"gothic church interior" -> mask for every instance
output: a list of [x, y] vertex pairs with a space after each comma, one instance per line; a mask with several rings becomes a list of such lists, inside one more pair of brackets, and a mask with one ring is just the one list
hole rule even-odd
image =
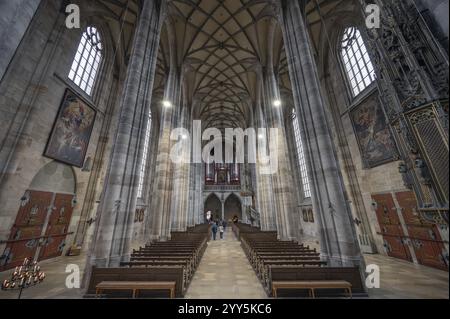
[[[139, 0], [0, 0], [0, 278], [2, 285], [0, 299], [21, 298], [37, 299], [128, 298], [244, 299], [292, 298], [425, 298], [448, 299], [449, 236], [448, 99], [448, 0]], [[69, 273], [79, 285], [66, 285]], [[14, 273], [29, 277], [21, 281]]]

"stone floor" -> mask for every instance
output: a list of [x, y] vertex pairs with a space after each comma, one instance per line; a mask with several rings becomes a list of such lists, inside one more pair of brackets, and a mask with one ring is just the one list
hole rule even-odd
[[[83, 273], [85, 265], [86, 256], [82, 255], [81, 256], [71, 257], [60, 257], [50, 260], [40, 262], [41, 269], [46, 275], [46, 279], [41, 284], [29, 288], [23, 291], [21, 298], [24, 299], [77, 299], [82, 298], [83, 292], [79, 289], [75, 288], [71, 289], [67, 288], [66, 283], [67, 278], [70, 273], [66, 273], [67, 265], [76, 265], [80, 271], [80, 284], [83, 279]], [[0, 291], [0, 299], [18, 299], [18, 290], [8, 291]], [[0, 273], [0, 278], [1, 282], [10, 277], [12, 271], [8, 271]]]
[[366, 265], [373, 264], [379, 265], [380, 269], [380, 289], [370, 289], [369, 294], [370, 298], [383, 299], [449, 299], [449, 273], [444, 271], [420, 265], [416, 265], [412, 263], [394, 258], [378, 255], [365, 255]]
[[[228, 231], [224, 239], [210, 242], [186, 295], [186, 299], [259, 299], [268, 298], [240, 246], [240, 242], [236, 240], [232, 232]], [[369, 297], [375, 299], [415, 299], [420, 298], [449, 299], [449, 273], [439, 270], [380, 255], [365, 255], [366, 264], [377, 264], [380, 268], [380, 289], [369, 289]], [[67, 275], [66, 270], [67, 265], [71, 264], [80, 266], [81, 279], [85, 262], [85, 255], [76, 257], [61, 257], [40, 263], [42, 270], [46, 272], [47, 278], [42, 284], [25, 290], [22, 295], [22, 299], [72, 299], [81, 298], [83, 293], [80, 289], [67, 289], [66, 284]], [[0, 299], [17, 299], [18, 291], [0, 291]], [[11, 271], [0, 273], [0, 281], [7, 279]]]
[[240, 243], [235, 237], [231, 230], [228, 228], [223, 240], [210, 241], [207, 249], [189, 287], [185, 297], [188, 299], [263, 299], [268, 297], [251, 266], [240, 245]]

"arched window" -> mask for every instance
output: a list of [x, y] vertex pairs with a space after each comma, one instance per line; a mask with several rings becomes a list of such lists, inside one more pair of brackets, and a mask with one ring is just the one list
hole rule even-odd
[[144, 187], [144, 181], [146, 173], [147, 166], [147, 162], [149, 151], [150, 137], [151, 133], [152, 121], [151, 113], [150, 112], [148, 119], [146, 132], [144, 144], [143, 155], [140, 171], [138, 189], [138, 198], [142, 198]]
[[300, 170], [301, 174], [303, 189], [304, 194], [305, 198], [311, 198], [311, 191], [309, 179], [306, 165], [306, 161], [300, 131], [299, 121], [294, 108], [292, 115], [294, 132], [296, 145], [299, 164], [298, 166]]
[[348, 76], [354, 97], [358, 96], [361, 92], [374, 82], [376, 78], [374, 68], [360, 32], [356, 27], [350, 27], [345, 30], [341, 44], [342, 50], [342, 57], [345, 69]]
[[69, 77], [78, 87], [89, 95], [91, 95], [99, 68], [102, 58], [102, 53], [103, 47], [100, 35], [97, 29], [91, 26], [87, 28], [83, 34], [76, 53], [69, 75]]

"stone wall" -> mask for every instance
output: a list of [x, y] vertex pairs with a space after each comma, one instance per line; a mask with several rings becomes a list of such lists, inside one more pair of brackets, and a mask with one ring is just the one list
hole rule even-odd
[[449, 0], [414, 0], [419, 9], [423, 12], [423, 11], [428, 10], [431, 17], [433, 17], [435, 23], [439, 26], [439, 31], [448, 39], [446, 40], [448, 43], [449, 31]]
[[[95, 193], [91, 200], [98, 201], [102, 185], [101, 181], [104, 177], [104, 163], [108, 158], [117, 116], [113, 114], [120, 92], [119, 78], [114, 77], [112, 60], [112, 44], [105, 41], [105, 55], [103, 64], [97, 77], [97, 82], [93, 97], [87, 96], [68, 79], [68, 74], [84, 28], [69, 30], [65, 27], [65, 17], [59, 13], [60, 1], [46, 1], [42, 2], [30, 27], [26, 33], [0, 85], [0, 151], [0, 239], [7, 240], [19, 208], [19, 200], [30, 186], [40, 188], [35, 182], [32, 186], [32, 181], [41, 169], [54, 161], [43, 156], [57, 114], [66, 89], [70, 88], [96, 109], [97, 115], [86, 156], [91, 158], [93, 162], [92, 168], [88, 170], [73, 167], [75, 173], [77, 202], [68, 232], [73, 234], [67, 238], [66, 249], [70, 248], [79, 227], [81, 212], [85, 206], [88, 185], [94, 185], [90, 191]], [[92, 17], [85, 11], [84, 18], [88, 19], [101, 30], [104, 39], [110, 39], [107, 35], [108, 30], [103, 22]], [[95, 204], [93, 209], [88, 212], [86, 219], [95, 215]], [[105, 145], [99, 155], [101, 145]], [[0, 244], [0, 252], [5, 247]], [[1, 56], [0, 61], [6, 61]]]
[[0, 80], [2, 79], [24, 35], [27, 30], [36, 11], [41, 1], [42, 0], [16, 0], [12, 1], [1, 1], [0, 4]]
[[[376, 249], [377, 253], [385, 253], [382, 236], [378, 235], [380, 231], [376, 215], [372, 205], [372, 194], [385, 193], [406, 190], [401, 176], [398, 170], [399, 162], [395, 160], [373, 168], [365, 168], [363, 160], [350, 116], [350, 111], [355, 108], [363, 106], [368, 103], [370, 97], [376, 98], [378, 94], [376, 86], [370, 87], [355, 99], [351, 95], [340, 63], [335, 56], [330, 54], [327, 63], [327, 77], [324, 81], [324, 92], [328, 92], [329, 108], [329, 121], [335, 132], [334, 139], [340, 163], [341, 170], [349, 202], [353, 215], [361, 221], [361, 215], [366, 215], [370, 224], [370, 230]], [[358, 205], [359, 194], [362, 198], [362, 205]], [[362, 241], [359, 232], [360, 245]]]

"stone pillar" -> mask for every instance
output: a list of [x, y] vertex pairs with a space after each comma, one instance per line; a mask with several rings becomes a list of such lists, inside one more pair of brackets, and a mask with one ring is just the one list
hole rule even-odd
[[12, 1], [0, 1], [0, 81], [1, 81], [14, 55], [32, 20], [41, 1], [42, 0], [16, 0]]
[[[156, 161], [158, 152], [159, 138], [160, 126], [158, 121], [152, 119], [152, 130], [150, 140], [150, 144], [148, 160], [148, 172], [145, 183], [146, 183], [145, 190], [146, 193], [145, 198], [146, 209], [144, 225], [144, 233], [142, 237], [146, 243], [147, 239], [151, 237], [152, 231], [152, 223], [154, 215], [150, 210], [152, 203], [155, 199], [153, 197], [154, 178]], [[153, 101], [152, 105], [152, 111], [155, 107], [155, 102], [157, 105], [161, 101]]]
[[194, 200], [194, 209], [193, 214], [194, 220], [194, 224], [199, 224], [204, 222], [204, 209], [203, 186], [204, 180], [203, 176], [204, 168], [204, 164], [198, 163], [193, 164], [195, 168], [194, 181], [195, 184], [193, 202]]
[[326, 109], [322, 98], [317, 69], [313, 55], [307, 28], [298, 1], [282, 1], [282, 12], [280, 16], [286, 50], [295, 105], [300, 122], [305, 128], [302, 138], [303, 139], [308, 166], [308, 170], [312, 185], [312, 198], [314, 209], [317, 214], [322, 256], [327, 260], [330, 266], [359, 266], [362, 261], [361, 255], [356, 236], [350, 210], [347, 204], [333, 143], [325, 114]]
[[[276, 219], [273, 193], [272, 184], [272, 176], [270, 175], [264, 174], [264, 166], [257, 158], [256, 169], [257, 195], [258, 204], [258, 208], [261, 216], [261, 229], [264, 231], [276, 231]], [[261, 94], [258, 94], [258, 100], [256, 103], [256, 121], [259, 128], [267, 128], [266, 122], [263, 114], [261, 105], [262, 103], [261, 98]], [[262, 147], [261, 142], [261, 138], [258, 133], [258, 148]]]
[[276, 100], [281, 101], [278, 84], [271, 61], [270, 60], [263, 76], [264, 80], [264, 98], [265, 112], [268, 116], [268, 128], [273, 128], [277, 129], [277, 170], [272, 174], [273, 188], [273, 194], [271, 195], [275, 200], [276, 218], [276, 222], [278, 233], [278, 237], [282, 240], [298, 240], [298, 219], [296, 215], [297, 208], [293, 196], [292, 187], [294, 184], [290, 170], [289, 153], [287, 145], [285, 126], [283, 115], [283, 104], [275, 107], [274, 103]]
[[91, 264], [100, 267], [117, 267], [121, 262], [129, 258], [132, 237], [140, 168], [145, 139], [145, 132], [150, 111], [151, 97], [159, 44], [162, 15], [160, 1], [152, 0], [144, 2], [135, 36], [133, 49], [123, 93], [123, 98], [121, 102], [119, 122], [109, 165], [101, 202], [98, 211], [98, 218], [95, 238], [90, 259]]
[[164, 96], [164, 101], [169, 102], [170, 106], [163, 106], [161, 111], [160, 130], [158, 145], [158, 153], [156, 163], [152, 196], [153, 198], [150, 210], [152, 217], [151, 235], [149, 240], [166, 240], [170, 239], [171, 223], [171, 213], [173, 189], [173, 164], [170, 158], [170, 153], [172, 144], [170, 140], [170, 136], [176, 122], [176, 109], [180, 107], [181, 85], [180, 74], [176, 66], [172, 64], [171, 69], [168, 75], [166, 85]]
[[[188, 210], [190, 169], [191, 147], [190, 141], [186, 134], [186, 139], [183, 139], [179, 142], [183, 143], [183, 154], [184, 162], [174, 164], [173, 185], [173, 196], [172, 200], [173, 204], [171, 208], [171, 226], [173, 231], [186, 231], [188, 224]], [[184, 105], [181, 114], [177, 127], [188, 129], [188, 110], [186, 105]]]
[[225, 200], [222, 200], [221, 203], [221, 219], [224, 220], [225, 218]]

